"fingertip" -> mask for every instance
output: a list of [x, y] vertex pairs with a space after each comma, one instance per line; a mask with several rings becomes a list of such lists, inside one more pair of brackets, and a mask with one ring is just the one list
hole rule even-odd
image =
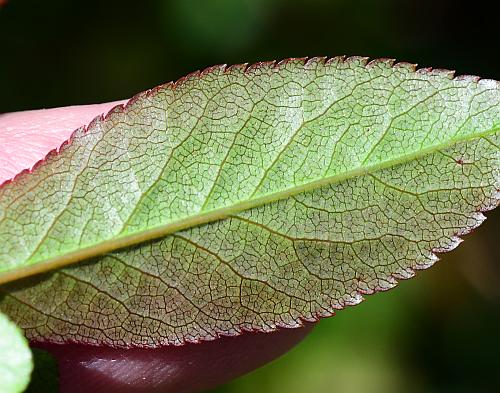
[[99, 104], [71, 106], [47, 109], [33, 110], [0, 114], [0, 184], [16, 175], [23, 170], [31, 168], [36, 162], [44, 158], [50, 150], [60, 147], [71, 135], [74, 130], [91, 122], [95, 117], [107, 112], [115, 106], [126, 102], [126, 100]]

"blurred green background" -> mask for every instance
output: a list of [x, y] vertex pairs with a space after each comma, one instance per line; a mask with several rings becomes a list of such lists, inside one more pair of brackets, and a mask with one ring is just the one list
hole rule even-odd
[[[122, 99], [141, 91], [213, 64], [251, 62], [297, 56], [353, 54], [374, 57], [388, 57], [490, 78], [500, 79], [498, 16], [491, 8], [493, 3], [476, 1], [463, 8], [452, 1], [355, 0], [257, 0], [79, 1], [56, 0], [46, 1], [11, 0], [0, 9], [0, 112]], [[488, 214], [489, 220], [457, 250], [446, 256], [432, 269], [388, 292], [370, 296], [362, 305], [339, 312], [337, 316], [323, 321], [305, 341], [289, 353], [271, 364], [216, 390], [211, 393], [261, 392], [500, 392], [500, 344], [500, 257], [497, 243], [500, 238], [500, 211]]]

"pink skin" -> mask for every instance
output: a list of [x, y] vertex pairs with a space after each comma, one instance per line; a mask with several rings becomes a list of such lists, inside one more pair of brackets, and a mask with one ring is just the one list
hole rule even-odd
[[89, 124], [92, 119], [101, 114], [106, 113], [116, 105], [127, 103], [125, 100], [101, 104], [75, 106], [37, 110], [0, 114], [0, 184], [16, 175], [24, 169], [30, 168], [38, 161], [44, 158], [50, 150], [60, 147], [63, 142], [68, 139], [73, 131], [81, 126]]
[[[236, 337], [224, 337], [211, 342], [153, 349], [120, 349], [69, 344], [62, 345], [35, 343], [36, 346], [50, 351], [59, 361], [61, 393], [115, 393], [142, 392], [183, 393], [196, 392], [219, 385], [250, 371], [282, 355], [304, 338], [313, 328], [314, 324], [307, 324], [299, 329], [283, 329], [273, 333], [245, 333]], [[30, 168], [51, 150], [60, 146], [71, 134], [74, 129], [87, 124], [95, 117], [126, 101], [117, 102], [0, 114], [0, 185], [24, 169]]]

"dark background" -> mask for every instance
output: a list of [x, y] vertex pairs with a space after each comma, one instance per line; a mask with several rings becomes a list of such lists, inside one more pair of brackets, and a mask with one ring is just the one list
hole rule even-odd
[[[248, 0], [82, 1], [55, 0], [47, 1], [10, 0], [0, 11], [0, 112], [117, 100], [214, 64], [250, 62], [291, 57], [346, 54], [394, 58], [440, 68], [456, 69], [458, 74], [473, 74], [500, 80], [498, 15], [491, 9], [493, 2], [474, 1], [460, 7], [455, 1], [349, 0]], [[496, 212], [457, 250], [446, 256], [431, 270], [389, 292], [370, 297], [362, 305], [340, 312], [336, 317], [322, 321], [316, 330], [296, 349], [278, 361], [215, 391], [230, 392], [491, 392], [500, 391], [500, 336], [500, 257], [497, 244], [500, 231], [500, 212]]]

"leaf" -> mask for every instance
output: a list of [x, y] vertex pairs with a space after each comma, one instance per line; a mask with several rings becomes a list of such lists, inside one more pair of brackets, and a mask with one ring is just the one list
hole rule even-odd
[[23, 392], [28, 384], [30, 375], [33, 368], [32, 356], [27, 341], [18, 327], [7, 318], [4, 314], [0, 313], [0, 385], [2, 393], [14, 393]]
[[20, 324], [32, 340], [149, 347], [212, 339], [248, 330], [271, 331], [279, 327], [295, 327], [333, 314], [336, 309], [359, 303], [363, 295], [394, 287], [397, 279], [410, 278], [416, 270], [431, 266], [437, 259], [436, 253], [452, 250], [460, 241], [459, 237], [483, 222], [482, 212], [498, 206], [500, 199], [500, 87], [498, 82], [471, 77], [454, 78], [450, 71], [425, 69], [416, 71], [413, 65], [385, 60], [372, 61], [356, 58], [293, 60], [249, 66], [215, 67], [136, 96], [124, 107], [120, 106], [78, 131], [58, 152], [54, 151], [30, 173], [23, 173], [0, 189], [0, 279], [4, 282], [78, 262], [83, 263], [4, 285], [0, 308]]

